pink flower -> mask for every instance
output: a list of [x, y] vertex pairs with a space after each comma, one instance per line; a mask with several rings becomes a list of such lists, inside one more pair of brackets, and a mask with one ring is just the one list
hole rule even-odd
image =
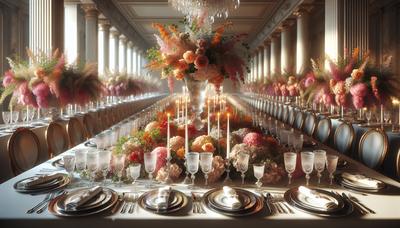
[[364, 107], [365, 106], [364, 97], [357, 96], [353, 96], [353, 99], [352, 97], [353, 104], [356, 109], [360, 109]]
[[306, 78], [304, 83], [305, 87], [308, 87], [312, 85], [312, 83], [313, 85], [315, 81], [315, 77], [314, 74], [309, 74], [307, 78]]
[[366, 96], [367, 92], [368, 92], [368, 88], [366, 84], [362, 83], [356, 83], [358, 84], [354, 85], [350, 88], [350, 93], [354, 96], [362, 97]]
[[20, 84], [18, 88], [20, 94], [23, 95], [29, 94], [31, 92], [28, 87], [28, 83], [27, 82], [23, 82], [25, 83]]
[[246, 135], [243, 140], [243, 143], [248, 145], [251, 146], [262, 146], [263, 144], [263, 138], [261, 134], [253, 132], [251, 132]]
[[183, 54], [183, 58], [186, 62], [187, 63], [189, 64], [194, 62], [196, 58], [196, 54], [192, 51], [187, 51]]
[[202, 69], [207, 67], [209, 63], [209, 61], [207, 57], [203, 55], [199, 55], [199, 57], [198, 55], [194, 62], [196, 69]]
[[166, 162], [167, 154], [167, 148], [165, 147], [157, 147], [151, 152], [157, 154], [157, 159], [155, 173], [157, 173], [160, 168], [164, 166], [165, 166]]
[[38, 106], [41, 108], [47, 108], [49, 105], [47, 98], [37, 97], [36, 96], [36, 101]]
[[181, 59], [176, 63], [176, 67], [179, 71], [183, 71], [187, 70], [189, 66], [188, 65], [184, 59]]
[[50, 94], [50, 89], [48, 85], [46, 83], [42, 82], [40, 83], [39, 83], [34, 87], [32, 91], [33, 93], [36, 97], [45, 98]]
[[14, 82], [14, 79], [12, 71], [8, 70], [10, 71], [5, 72], [5, 75], [3, 81], [3, 86], [6, 87], [10, 85], [10, 84]]

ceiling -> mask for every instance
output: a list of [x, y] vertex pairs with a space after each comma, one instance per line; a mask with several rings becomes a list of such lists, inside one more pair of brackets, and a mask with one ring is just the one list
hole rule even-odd
[[[181, 13], [177, 11], [168, 4], [168, 0], [113, 0], [113, 2], [137, 32], [139, 34], [147, 41], [149, 45], [155, 45], [155, 39], [153, 35], [156, 31], [152, 28], [151, 23], [156, 22], [167, 24], [179, 24], [179, 22], [184, 17]], [[233, 21], [233, 26], [225, 32], [228, 34], [233, 33], [245, 33], [249, 34], [247, 42], [251, 42], [262, 29], [268, 21], [274, 14], [281, 4], [282, 4], [283, 0], [241, 0], [240, 8], [230, 13], [228, 20]]]

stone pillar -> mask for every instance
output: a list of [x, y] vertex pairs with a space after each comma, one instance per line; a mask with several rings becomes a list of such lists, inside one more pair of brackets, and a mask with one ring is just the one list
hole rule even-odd
[[290, 21], [286, 21], [281, 28], [281, 74], [286, 73], [291, 74], [293, 73], [294, 63], [293, 58], [294, 60], [294, 49], [292, 39], [292, 29], [291, 27], [293, 23]]
[[109, 58], [110, 70], [114, 73], [119, 73], [119, 38], [120, 34], [117, 29], [113, 27], [110, 31], [110, 53]]
[[122, 73], [126, 73], [127, 71], [127, 39], [125, 35], [120, 35], [119, 38], [119, 72]]
[[127, 74], [130, 76], [132, 76], [133, 72], [133, 57], [132, 59], [133, 51], [133, 44], [130, 40], [127, 44]]
[[261, 83], [262, 82], [264, 81], [264, 77], [265, 77], [263, 68], [264, 66], [263, 51], [264, 47], [262, 46], [261, 45], [258, 49], [258, 79]]
[[109, 21], [105, 19], [101, 19], [100, 21], [99, 19], [99, 27], [98, 48], [98, 70], [100, 75], [105, 75], [107, 70], [109, 70], [109, 58], [110, 54], [109, 50], [110, 44], [110, 26], [111, 28]]
[[271, 76], [274, 76], [281, 73], [280, 58], [281, 60], [280, 43], [279, 34], [277, 33], [278, 34], [273, 34], [271, 38], [271, 59], [270, 66]]
[[61, 53], [63, 51], [64, 43], [64, 0], [29, 0], [29, 47], [35, 55], [41, 52], [50, 55], [55, 49], [59, 49]]
[[263, 66], [264, 74], [264, 81], [266, 81], [266, 79], [270, 77], [270, 41], [268, 40], [264, 42], [264, 47], [263, 51], [264, 59], [263, 57], [264, 63], [264, 68]]
[[138, 76], [137, 67], [137, 52], [138, 50], [136, 46], [133, 46], [132, 60], [133, 74], [136, 76]]
[[65, 22], [64, 25], [64, 52], [67, 62], [71, 64], [76, 61], [81, 62], [79, 61], [85, 62], [85, 37], [84, 39], [85, 31], [85, 22], [84, 13], [80, 6], [75, 2], [65, 2], [64, 9]]
[[310, 65], [310, 53], [309, 48], [310, 50], [309, 29], [309, 13], [306, 9], [302, 8], [300, 8], [295, 14], [297, 17], [297, 23], [296, 46], [296, 74], [302, 74], [309, 71], [311, 69]]
[[141, 66], [142, 62], [142, 50], [138, 50], [137, 55], [137, 71], [139, 76], [143, 76], [142, 73], [142, 64]]
[[82, 5], [82, 7], [84, 9], [85, 13], [85, 17], [86, 23], [85, 22], [86, 30], [86, 40], [85, 44], [86, 50], [86, 62], [90, 62], [95, 63], [98, 61], [98, 51], [97, 53], [98, 47], [98, 33], [97, 35], [98, 30], [97, 25], [98, 27], [98, 13], [99, 13], [95, 5], [93, 4], [86, 4]]
[[259, 76], [258, 71], [258, 63], [259, 65], [258, 56], [258, 51], [257, 48], [254, 52], [254, 74], [255, 72], [254, 77], [254, 81], [258, 81]]

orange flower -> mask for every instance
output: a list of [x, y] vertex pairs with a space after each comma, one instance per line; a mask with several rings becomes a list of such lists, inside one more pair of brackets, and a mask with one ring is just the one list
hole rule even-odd
[[196, 55], [193, 51], [187, 51], [183, 54], [183, 58], [186, 62], [187, 63], [189, 64], [194, 62], [197, 56]]
[[176, 151], [176, 155], [181, 159], [183, 159], [185, 156], [185, 150], [183, 147], [181, 148]]
[[35, 70], [34, 75], [39, 78], [42, 78], [46, 76], [45, 72], [43, 68], [37, 68], [39, 69]]
[[231, 23], [233, 22], [226, 22], [216, 29], [214, 36], [212, 40], [211, 44], [214, 46], [220, 43], [222, 36], [223, 32], [224, 34], [225, 28], [226, 27], [227, 27], [233, 24]]
[[183, 79], [185, 75], [181, 70], [177, 69], [176, 69], [172, 71], [174, 72], [173, 73], [176, 79], [181, 80]]
[[205, 152], [214, 152], [215, 150], [215, 148], [212, 143], [206, 143], [202, 146], [202, 150]]
[[198, 69], [202, 69], [208, 66], [209, 62], [208, 58], [207, 57], [203, 55], [199, 55], [194, 62], [194, 64], [197, 70]]
[[178, 70], [183, 71], [187, 70], [189, 67], [189, 66], [184, 59], [180, 59], [175, 65], [175, 66]]
[[159, 23], [153, 23], [152, 26], [153, 28], [158, 29], [159, 32], [161, 37], [164, 41], [168, 41], [170, 37], [170, 35], [163, 25]]

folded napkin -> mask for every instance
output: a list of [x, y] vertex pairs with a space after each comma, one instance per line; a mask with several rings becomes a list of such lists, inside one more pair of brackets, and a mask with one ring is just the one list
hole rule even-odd
[[63, 174], [59, 173], [53, 173], [55, 174], [43, 175], [35, 177], [32, 179], [30, 181], [21, 183], [21, 187], [30, 187], [41, 184], [49, 182], [59, 178], [63, 177]]
[[158, 209], [160, 209], [164, 210], [168, 208], [168, 204], [171, 191], [171, 187], [167, 186], [158, 189], [158, 195], [156, 199], [155, 200], [155, 204], [156, 204]]
[[233, 188], [226, 186], [224, 186], [223, 189], [223, 193], [226, 198], [225, 202], [224, 203], [229, 207], [233, 209], [237, 209], [241, 207], [242, 205], [242, 204], [238, 198], [238, 196], [236, 192]]
[[337, 206], [337, 204], [336, 204], [330, 200], [322, 196], [316, 191], [303, 186], [300, 186], [298, 189], [300, 193], [307, 197], [308, 198], [308, 202], [312, 204], [322, 208], [329, 209], [333, 208]]
[[65, 205], [68, 211], [69, 210], [74, 210], [82, 206], [90, 200], [99, 194], [103, 191], [102, 187], [98, 186], [97, 186], [85, 191], [82, 195], [72, 200]]
[[345, 172], [343, 174], [342, 172], [342, 177], [352, 182], [355, 182], [368, 187], [374, 188], [378, 188], [381, 183], [380, 181], [370, 178], [360, 174], [352, 174]]

